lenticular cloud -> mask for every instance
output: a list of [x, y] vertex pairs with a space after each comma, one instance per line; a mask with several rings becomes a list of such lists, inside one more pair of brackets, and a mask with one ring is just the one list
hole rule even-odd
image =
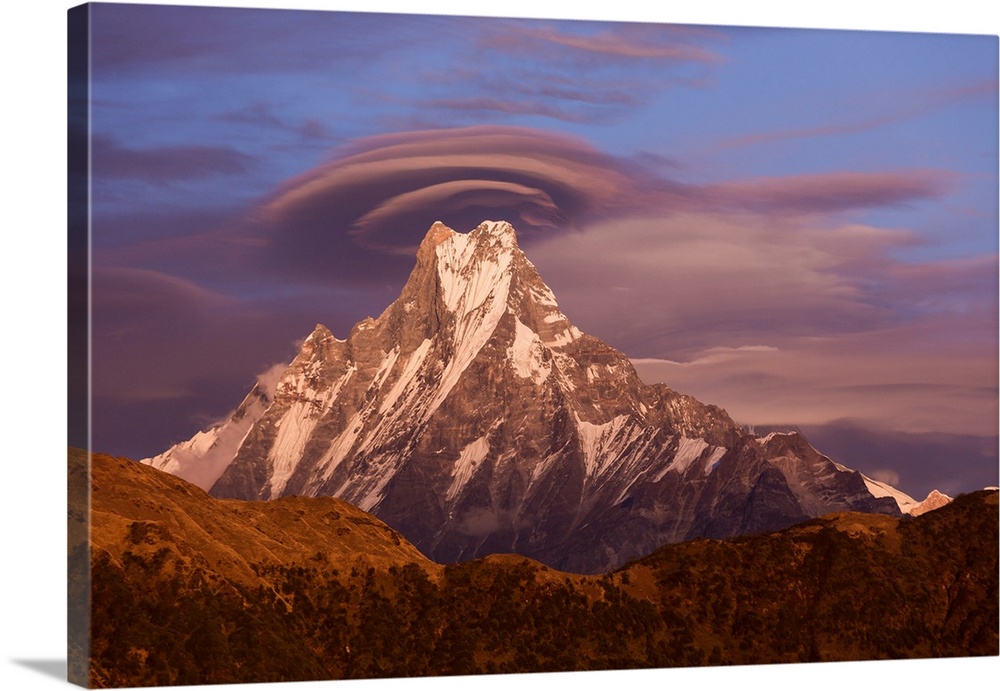
[[524, 128], [494, 127], [468, 128], [401, 133], [364, 139], [333, 160], [291, 180], [276, 192], [264, 208], [265, 217], [286, 227], [311, 227], [324, 219], [338, 218], [347, 223], [354, 241], [360, 246], [393, 253], [413, 251], [419, 238], [412, 238], [412, 227], [426, 227], [444, 213], [448, 222], [459, 227], [476, 225], [483, 217], [506, 216], [530, 233], [557, 227], [573, 226], [582, 218], [647, 205], [649, 196], [639, 180], [645, 178], [632, 164], [601, 153], [580, 140]]

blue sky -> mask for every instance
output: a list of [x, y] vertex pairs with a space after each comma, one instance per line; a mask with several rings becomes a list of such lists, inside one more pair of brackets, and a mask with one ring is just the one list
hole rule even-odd
[[95, 448], [136, 457], [152, 455], [224, 414], [238, 402], [259, 372], [294, 355], [294, 343], [320, 321], [342, 337], [356, 320], [379, 313], [396, 296], [412, 265], [412, 251], [434, 219], [464, 231], [485, 218], [507, 218], [571, 321], [633, 357], [642, 375], [726, 408], [739, 421], [756, 425], [799, 425], [823, 452], [921, 496], [934, 486], [953, 493], [997, 482], [997, 449], [998, 42], [990, 36], [342, 13], [97, 5], [92, 14], [92, 92]]

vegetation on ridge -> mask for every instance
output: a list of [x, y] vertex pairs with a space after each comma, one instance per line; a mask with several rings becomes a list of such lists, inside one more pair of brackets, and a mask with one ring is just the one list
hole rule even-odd
[[998, 654], [998, 493], [981, 491], [913, 520], [863, 514], [839, 514], [816, 519], [781, 532], [726, 541], [703, 540], [668, 546], [609, 575], [587, 576], [559, 572], [519, 556], [503, 555], [443, 567], [426, 559], [394, 531], [362, 511], [336, 499], [293, 498], [266, 502], [221, 501], [174, 477], [127, 460], [92, 456], [92, 593], [90, 685], [102, 687], [730, 664]]

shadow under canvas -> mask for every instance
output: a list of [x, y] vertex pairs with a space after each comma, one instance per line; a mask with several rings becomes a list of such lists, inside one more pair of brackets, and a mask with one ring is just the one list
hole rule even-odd
[[67, 677], [67, 661], [64, 657], [63, 659], [12, 659], [14, 663], [40, 673], [60, 680], [65, 681]]

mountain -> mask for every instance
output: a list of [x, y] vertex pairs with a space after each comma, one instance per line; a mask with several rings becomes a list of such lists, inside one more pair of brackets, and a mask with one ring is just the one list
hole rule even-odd
[[588, 576], [560, 572], [518, 555], [497, 555], [444, 567], [425, 558], [395, 530], [342, 500], [326, 497], [291, 497], [251, 502], [216, 499], [185, 481], [134, 461], [70, 450], [70, 478], [90, 478], [90, 639], [82, 645], [82, 678], [91, 688], [458, 674], [985, 655], [998, 654], [998, 518], [997, 491], [962, 496], [941, 509], [913, 519], [855, 513], [833, 514], [775, 533], [742, 537], [731, 541], [699, 540], [665, 547], [612, 573]]
[[649, 553], [663, 544], [703, 537], [717, 538], [776, 529], [831, 512], [856, 511], [895, 515], [916, 502], [901, 492], [830, 461], [795, 432], [753, 436], [722, 410], [658, 384], [644, 385], [625, 355], [573, 326], [519, 246], [514, 229], [507, 222], [486, 222], [465, 235], [436, 222], [418, 247], [415, 266], [399, 297], [377, 319], [365, 318], [342, 340], [318, 324], [272, 391], [258, 384], [229, 420], [144, 462], [195, 481], [219, 498], [268, 499], [291, 496], [338, 496], [390, 524], [435, 561], [453, 562], [501, 552], [516, 552], [561, 569], [583, 573], [602, 572]]
[[919, 502], [913, 507], [907, 511], [910, 515], [917, 516], [942, 507], [950, 503], [953, 499], [935, 489], [931, 491], [923, 501]]

